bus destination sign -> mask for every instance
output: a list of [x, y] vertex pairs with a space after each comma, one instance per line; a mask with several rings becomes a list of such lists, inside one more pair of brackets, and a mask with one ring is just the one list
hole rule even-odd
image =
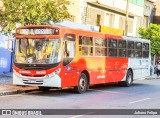
[[35, 29], [31, 28], [33, 29], [29, 28], [28, 29], [24, 28], [26, 29], [21, 29], [17, 30], [17, 34], [24, 35], [58, 35], [59, 34], [59, 30], [58, 29], [50, 28], [45, 29], [39, 28], [40, 29], [34, 28]]

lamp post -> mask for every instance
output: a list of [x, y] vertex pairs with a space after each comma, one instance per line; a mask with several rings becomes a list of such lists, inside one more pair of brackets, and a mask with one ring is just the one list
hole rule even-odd
[[128, 14], [129, 4], [129, 0], [125, 1], [127, 2], [126, 5], [126, 14], [125, 27], [125, 36], [127, 36], [128, 30]]

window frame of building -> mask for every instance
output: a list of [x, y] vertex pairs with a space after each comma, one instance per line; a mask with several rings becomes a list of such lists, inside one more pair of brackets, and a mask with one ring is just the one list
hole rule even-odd
[[101, 15], [99, 14], [97, 14], [96, 25], [99, 26], [102, 24], [100, 23], [101, 21]]

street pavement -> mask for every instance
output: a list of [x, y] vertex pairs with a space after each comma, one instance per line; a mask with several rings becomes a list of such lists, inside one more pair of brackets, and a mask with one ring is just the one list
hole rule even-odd
[[12, 84], [13, 78], [12, 74], [13, 74], [11, 71], [10, 73], [0, 74], [0, 96], [7, 95], [17, 94], [21, 93], [25, 93], [35, 90], [39, 89], [37, 88], [39, 87], [24, 86], [20, 86], [14, 85]]
[[[13, 74], [11, 71], [10, 73], [0, 74], [0, 96], [7, 95], [17, 94], [22, 93], [26, 93], [31, 91], [38, 90], [38, 87], [28, 86], [20, 86], [14, 85], [12, 84], [13, 78], [12, 74]], [[146, 79], [157, 79], [157, 76], [155, 75], [150, 76], [146, 77]]]

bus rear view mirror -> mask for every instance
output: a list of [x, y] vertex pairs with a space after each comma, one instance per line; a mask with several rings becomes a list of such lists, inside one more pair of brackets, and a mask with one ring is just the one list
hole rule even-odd
[[12, 46], [14, 39], [15, 38], [10, 39], [9, 37], [6, 41], [7, 41], [7, 50], [11, 52], [11, 53], [15, 53], [14, 52], [12, 48]]

